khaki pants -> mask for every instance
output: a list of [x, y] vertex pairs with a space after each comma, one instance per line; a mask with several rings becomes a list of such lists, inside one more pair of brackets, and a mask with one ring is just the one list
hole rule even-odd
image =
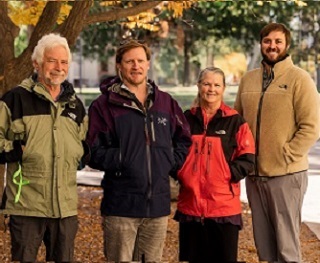
[[301, 263], [300, 243], [299, 239], [301, 220], [301, 211], [304, 195], [306, 191], [308, 179], [306, 171], [288, 175], [269, 178], [262, 178], [258, 179], [246, 177], [246, 189], [249, 202], [252, 212], [254, 239], [260, 261], [277, 262], [292, 262]]
[[112, 216], [105, 216], [103, 219], [104, 243], [104, 251], [107, 261], [122, 262], [140, 261], [143, 257], [146, 262], [161, 262], [162, 254], [167, 230], [168, 220], [168, 216], [157, 218], [132, 218]]

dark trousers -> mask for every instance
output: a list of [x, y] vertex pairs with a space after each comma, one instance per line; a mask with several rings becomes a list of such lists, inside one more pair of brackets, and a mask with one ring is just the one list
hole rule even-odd
[[187, 222], [179, 223], [179, 261], [189, 261], [190, 263], [225, 262], [237, 262], [238, 241], [239, 233], [239, 227], [231, 224], [220, 224], [206, 218], [203, 223], [199, 222]]
[[78, 221], [77, 216], [73, 216], [61, 219], [62, 218], [46, 218], [23, 216], [17, 216], [11, 215], [9, 224], [11, 236], [11, 245], [12, 259], [13, 261], [28, 262], [35, 262], [41, 242], [43, 241], [46, 247], [46, 261], [63, 262], [73, 262], [74, 248], [74, 241], [78, 227]]

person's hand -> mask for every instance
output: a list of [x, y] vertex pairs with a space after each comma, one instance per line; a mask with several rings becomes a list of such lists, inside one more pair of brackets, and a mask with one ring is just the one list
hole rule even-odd
[[82, 145], [84, 153], [82, 157], [81, 158], [81, 165], [85, 166], [85, 165], [89, 164], [89, 163], [91, 156], [90, 148], [88, 144], [84, 141], [80, 141], [82, 142]]
[[233, 183], [237, 183], [241, 180], [245, 178], [245, 176], [241, 175], [238, 173], [236, 174], [232, 173], [231, 176], [231, 182]]
[[16, 141], [13, 141], [13, 148], [11, 151], [7, 152], [2, 152], [0, 155], [0, 163], [5, 163], [16, 162], [21, 161], [24, 147], [22, 141], [18, 140], [14, 140]]

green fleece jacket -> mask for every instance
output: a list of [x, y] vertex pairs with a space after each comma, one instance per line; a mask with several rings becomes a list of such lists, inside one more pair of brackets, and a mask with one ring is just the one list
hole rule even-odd
[[82, 145], [87, 129], [87, 116], [83, 104], [76, 96], [72, 85], [66, 81], [62, 84], [63, 90], [57, 101], [53, 101], [50, 95], [41, 83], [37, 82], [35, 75], [34, 77], [24, 80], [21, 84], [4, 95], [0, 101], [0, 155], [7, 156], [15, 150], [13, 141], [19, 141], [24, 147], [23, 154], [20, 160], [23, 180], [29, 182], [21, 187], [21, 192], [19, 197], [19, 185], [20, 177], [13, 178], [14, 173], [18, 168], [18, 162], [12, 161], [7, 161], [6, 200], [2, 203], [2, 213], [14, 215], [57, 218], [61, 218], [77, 215], [77, 192], [76, 173], [79, 162], [84, 152]]
[[316, 89], [314, 82], [308, 73], [294, 65], [290, 56], [285, 59], [275, 64], [273, 68], [274, 77], [270, 84], [264, 92], [262, 88], [263, 82], [263, 64], [259, 69], [255, 69], [246, 73], [241, 80], [234, 107], [245, 119], [248, 123], [255, 137], [256, 145], [256, 163], [257, 167], [256, 172], [260, 176], [279, 176], [294, 173], [308, 169], [308, 151], [319, 137], [320, 118], [319, 95]]

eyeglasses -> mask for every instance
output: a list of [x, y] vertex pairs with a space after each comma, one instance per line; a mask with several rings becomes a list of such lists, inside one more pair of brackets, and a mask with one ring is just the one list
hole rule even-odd
[[125, 45], [129, 43], [137, 43], [142, 45], [146, 44], [146, 41], [144, 40], [134, 39], [130, 38], [132, 39], [125, 39], [120, 41], [119, 45], [121, 46]]

